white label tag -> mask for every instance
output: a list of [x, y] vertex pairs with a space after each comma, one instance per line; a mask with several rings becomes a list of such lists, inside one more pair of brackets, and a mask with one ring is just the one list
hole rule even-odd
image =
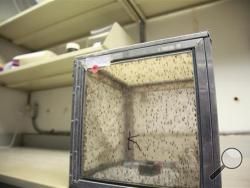
[[86, 58], [85, 64], [84, 62], [83, 65], [85, 70], [86, 70], [93, 67], [94, 66], [103, 67], [110, 66], [111, 62], [110, 62], [111, 60], [110, 55], [102, 55], [104, 56], [92, 57]]

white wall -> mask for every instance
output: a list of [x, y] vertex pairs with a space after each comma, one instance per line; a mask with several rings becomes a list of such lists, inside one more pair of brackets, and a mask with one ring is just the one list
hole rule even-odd
[[27, 106], [28, 95], [27, 93], [2, 87], [0, 87], [0, 146], [2, 142], [7, 143], [1, 137], [4, 136], [10, 136], [17, 132], [36, 133], [32, 126], [31, 118], [32, 112], [32, 108], [33, 104], [37, 103], [39, 104], [38, 115], [36, 122], [41, 129], [48, 130], [54, 129], [56, 131], [69, 131], [71, 126], [71, 116], [72, 94], [72, 88], [70, 87], [53, 89], [33, 92], [31, 96], [31, 106]]
[[[72, 94], [72, 89], [71, 87], [68, 87], [64, 88], [60, 88], [48, 90], [46, 90], [34, 92], [32, 94], [31, 100], [31, 104], [35, 103], [39, 104], [38, 115], [36, 122], [39, 128], [46, 130], [50, 130], [53, 129], [56, 131], [65, 131], [70, 130], [71, 124], [71, 116]], [[33, 133], [35, 132], [33, 128], [31, 123], [31, 119], [29, 117], [29, 120], [27, 124], [25, 124], [24, 128], [24, 132], [29, 133]]]
[[[146, 37], [147, 41], [176, 36], [195, 32], [207, 30], [210, 32], [213, 43], [213, 48], [214, 66], [217, 95], [217, 100], [219, 123], [219, 127], [220, 131], [237, 131], [250, 130], [250, 47], [250, 0], [224, 0], [218, 2], [170, 14], [151, 19], [146, 22]], [[130, 26], [126, 28], [134, 37], [138, 38], [138, 36], [134, 35], [136, 27]], [[235, 102], [233, 99], [236, 95], [239, 99], [239, 102]]]
[[26, 107], [27, 97], [26, 93], [0, 87], [0, 146], [2, 145], [6, 145], [10, 144], [11, 138], [14, 134], [22, 131], [24, 127], [23, 126], [27, 123], [26, 112]]
[[23, 92], [13, 90], [1, 87], [0, 88], [0, 95], [1, 93], [0, 102], [0, 134], [8, 133], [12, 133], [23, 129], [23, 125], [27, 122], [25, 116], [26, 112], [27, 94]]

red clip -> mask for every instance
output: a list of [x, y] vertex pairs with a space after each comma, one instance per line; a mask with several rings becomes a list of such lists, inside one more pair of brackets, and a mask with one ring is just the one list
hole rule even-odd
[[100, 70], [99, 69], [98, 65], [94, 65], [90, 70], [91, 72], [95, 74], [96, 73]]

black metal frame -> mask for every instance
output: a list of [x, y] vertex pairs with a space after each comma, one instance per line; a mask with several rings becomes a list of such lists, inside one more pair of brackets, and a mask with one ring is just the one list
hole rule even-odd
[[82, 163], [82, 141], [83, 119], [84, 104], [85, 78], [85, 74], [84, 63], [89, 60], [100, 61], [104, 58], [109, 58], [112, 63], [123, 60], [133, 59], [141, 57], [164, 54], [189, 50], [192, 50], [193, 54], [194, 70], [195, 76], [197, 107], [198, 130], [200, 158], [200, 188], [221, 188], [221, 179], [220, 174], [213, 182], [209, 177], [212, 172], [220, 165], [220, 159], [217, 115], [215, 91], [211, 49], [211, 40], [207, 31], [193, 34], [140, 44], [133, 45], [128, 47], [102, 52], [77, 58], [74, 65], [74, 79], [73, 94], [72, 117], [71, 134], [70, 177], [70, 187], [107, 188], [118, 188], [130, 186], [130, 187], [135, 186], [119, 183], [115, 184], [111, 183], [84, 179], [81, 175]]

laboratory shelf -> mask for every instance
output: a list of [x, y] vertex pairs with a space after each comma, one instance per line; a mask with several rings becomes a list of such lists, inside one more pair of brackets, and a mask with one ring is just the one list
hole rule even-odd
[[74, 59], [78, 56], [88, 54], [107, 49], [110, 49], [130, 45], [134, 43], [134, 42], [118, 23], [115, 23], [107, 34], [103, 42], [98, 45], [96, 45], [76, 51], [56, 56], [52, 58], [48, 61], [38, 61], [33, 63], [26, 64], [14, 69], [7, 70], [1, 73], [0, 74], [0, 85], [10, 88], [18, 89], [28, 91], [47, 89], [59, 87], [70, 86], [72, 85], [72, 72]]
[[[145, 21], [150, 18], [168, 13], [185, 8], [212, 2], [213, 0], [203, 0], [202, 2], [197, 0], [181, 1], [164, 0], [158, 2], [145, 0], [106, 0], [76, 1], [73, 2], [68, 0], [46, 0], [20, 13], [1, 23], [0, 24], [0, 36], [1, 36], [10, 40], [14, 43], [32, 50], [38, 50], [50, 47], [54, 45], [79, 38], [84, 36], [88, 36], [90, 31], [95, 29], [104, 27], [118, 21], [122, 25], [134, 23], [139, 21], [138, 16], [134, 11], [134, 8]], [[133, 8], [129, 5], [132, 4]]]
[[2, 73], [0, 73], [0, 84], [9, 88], [12, 88], [24, 90], [33, 90], [46, 89], [64, 86], [68, 86], [72, 84], [72, 71], [74, 59], [77, 56], [81, 54], [85, 54], [89, 52], [93, 52], [102, 50], [101, 46], [94, 47], [83, 49], [78, 51], [65, 54], [52, 58], [49, 61], [32, 63], [21, 66], [17, 68], [5, 71]]
[[67, 0], [47, 0], [5, 21], [0, 24], [0, 35], [10, 40], [17, 45], [21, 45], [31, 50], [38, 50], [81, 37], [89, 35], [89, 31], [109, 25], [115, 22], [119, 22], [121, 24], [131, 23], [132, 21], [124, 9], [119, 1], [113, 0], [106, 0], [76, 1], [73, 3]]

